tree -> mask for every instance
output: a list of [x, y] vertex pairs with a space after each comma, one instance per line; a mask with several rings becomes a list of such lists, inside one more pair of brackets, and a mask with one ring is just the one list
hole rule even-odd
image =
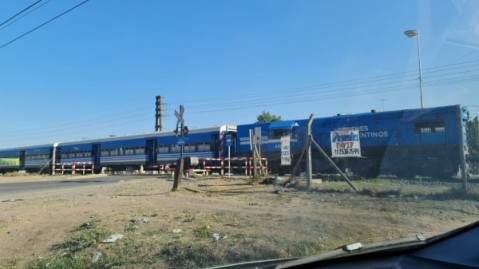
[[271, 113], [267, 111], [263, 111], [260, 115], [257, 116], [257, 120], [256, 123], [265, 123], [269, 122], [282, 121], [282, 120], [281, 116], [276, 115], [272, 114]]
[[473, 167], [471, 167], [477, 169], [476, 165], [477, 167], [479, 160], [479, 120], [477, 116], [467, 122], [467, 131], [466, 129], [467, 137], [467, 142], [469, 153], [468, 160]]

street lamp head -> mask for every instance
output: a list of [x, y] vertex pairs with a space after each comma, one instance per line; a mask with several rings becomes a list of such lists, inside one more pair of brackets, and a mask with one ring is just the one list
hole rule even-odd
[[411, 38], [420, 34], [419, 33], [417, 30], [407, 30], [403, 33], [408, 37]]

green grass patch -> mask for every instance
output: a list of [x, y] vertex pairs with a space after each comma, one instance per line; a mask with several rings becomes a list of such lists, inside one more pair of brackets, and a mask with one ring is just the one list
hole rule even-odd
[[[104, 223], [98, 220], [86, 222], [80, 225], [65, 237], [65, 242], [52, 247], [50, 256], [30, 263], [26, 268], [199, 268], [247, 261], [317, 254], [324, 249], [320, 241], [310, 238], [302, 241], [285, 233], [278, 233], [268, 230], [262, 230], [261, 226], [247, 216], [241, 216], [225, 211], [210, 213], [188, 211], [186, 210], [176, 215], [164, 220], [160, 223], [143, 224], [133, 233], [129, 233], [122, 239], [110, 244], [100, 242], [111, 234], [100, 225]], [[101, 256], [95, 264], [91, 261], [96, 251], [101, 252]], [[125, 220], [125, 226], [130, 226], [131, 220]], [[172, 232], [179, 227], [183, 231], [179, 233]]]
[[106, 230], [98, 226], [100, 221], [94, 220], [82, 224], [68, 235], [64, 243], [53, 245], [51, 250], [54, 254], [49, 257], [34, 261], [25, 268], [88, 268], [101, 266], [101, 263], [93, 264], [91, 260], [95, 251], [95, 248], [101, 240], [105, 239], [109, 234]]
[[161, 253], [169, 267], [174, 268], [201, 268], [234, 263], [244, 261], [250, 261], [290, 256], [279, 246], [272, 245], [268, 242], [253, 240], [247, 240], [234, 243], [225, 241], [221, 242], [203, 241], [173, 241], [169, 242], [162, 248]]
[[18, 264], [18, 258], [7, 258], [3, 259], [0, 259], [0, 268], [16, 268]]
[[[469, 184], [468, 192], [466, 193], [463, 191], [461, 182], [426, 182], [419, 180], [393, 180], [378, 178], [379, 179], [361, 180], [352, 181], [358, 190], [358, 194], [376, 197], [412, 197], [410, 198], [421, 197], [422, 199], [441, 200], [451, 200], [455, 199], [464, 200], [470, 200], [479, 199], [479, 189], [477, 184]], [[331, 193], [354, 193], [354, 190], [344, 181], [325, 181], [321, 183], [313, 184], [311, 190], [316, 192]], [[305, 182], [296, 183], [299, 189], [305, 189]]]

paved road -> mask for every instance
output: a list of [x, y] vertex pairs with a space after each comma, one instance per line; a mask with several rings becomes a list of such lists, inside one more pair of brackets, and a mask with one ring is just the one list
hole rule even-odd
[[0, 182], [0, 197], [3, 197], [13, 195], [20, 195], [33, 192], [47, 192], [75, 188], [75, 187], [103, 185], [108, 184], [113, 184], [118, 182], [122, 180], [130, 180], [143, 179], [147, 176], [104, 176], [100, 177], [86, 178], [82, 179], [80, 175], [79, 177], [74, 178], [55, 180], [49, 180], [47, 181], [43, 178], [39, 177], [39, 181], [35, 181], [35, 179], [30, 180], [27, 182], [12, 182], [4, 183]]

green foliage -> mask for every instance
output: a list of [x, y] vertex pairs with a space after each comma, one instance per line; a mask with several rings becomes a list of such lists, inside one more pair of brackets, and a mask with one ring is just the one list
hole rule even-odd
[[256, 123], [265, 123], [269, 122], [282, 121], [282, 120], [281, 116], [276, 115], [272, 114], [271, 113], [267, 111], [263, 111], [260, 115], [257, 116], [257, 120]]
[[467, 139], [468, 143], [469, 153], [477, 159], [479, 156], [479, 136], [478, 138], [479, 132], [479, 120], [477, 116], [471, 120], [467, 122]]

